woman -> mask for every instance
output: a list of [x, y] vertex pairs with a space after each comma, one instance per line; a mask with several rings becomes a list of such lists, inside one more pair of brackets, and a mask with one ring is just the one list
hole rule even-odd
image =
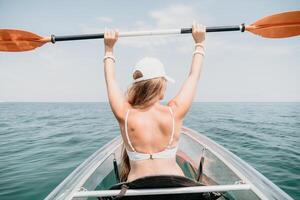
[[104, 60], [103, 58], [106, 83], [109, 101], [112, 110], [119, 123], [121, 133], [125, 146], [122, 157], [122, 167], [121, 177], [122, 181], [131, 181], [144, 176], [159, 175], [184, 175], [182, 171], [176, 162], [176, 153], [183, 119], [190, 107], [196, 92], [197, 84], [200, 76], [204, 53], [205, 27], [194, 23], [192, 29], [192, 33], [195, 43], [195, 50], [193, 54], [191, 69], [187, 79], [176, 96], [168, 102], [167, 106], [160, 104], [164, 96], [167, 81], [173, 81], [165, 73], [162, 63], [158, 60], [154, 58], [145, 58], [138, 62], [133, 71], [133, 83], [124, 96], [118, 86], [115, 76], [115, 59], [113, 56], [113, 48], [118, 38], [118, 32], [114, 31], [105, 31], [104, 37], [105, 51]]

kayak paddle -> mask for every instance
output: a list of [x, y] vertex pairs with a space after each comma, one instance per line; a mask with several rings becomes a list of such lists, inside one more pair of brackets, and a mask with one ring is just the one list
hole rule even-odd
[[[266, 38], [284, 38], [289, 37], [296, 36], [300, 35], [300, 11], [290, 11], [267, 16], [262, 18], [252, 24], [245, 26], [244, 24], [232, 26], [228, 26], [206, 27], [206, 32], [242, 31], [241, 32], [247, 31]], [[45, 44], [46, 43], [50, 42], [54, 43], [59, 41], [80, 40], [93, 39], [97, 39], [104, 38], [104, 33], [79, 35], [59, 36], [51, 35], [51, 37], [42, 37], [30, 32], [25, 31], [21, 30], [5, 29], [0, 29], [0, 51], [15, 52], [27, 51], [32, 50]], [[192, 28], [182, 28], [180, 29], [168, 29], [164, 30], [142, 31], [124, 32], [120, 32], [119, 37], [130, 37], [137, 36], [156, 35], [179, 34], [186, 34], [192, 32]]]

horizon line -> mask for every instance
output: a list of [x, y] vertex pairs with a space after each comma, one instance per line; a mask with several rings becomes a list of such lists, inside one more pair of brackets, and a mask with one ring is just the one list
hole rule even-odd
[[[110, 103], [107, 101], [0, 101], [0, 103]], [[195, 101], [192, 103], [300, 103], [300, 101]], [[160, 101], [163, 103], [168, 103], [165, 101]]]

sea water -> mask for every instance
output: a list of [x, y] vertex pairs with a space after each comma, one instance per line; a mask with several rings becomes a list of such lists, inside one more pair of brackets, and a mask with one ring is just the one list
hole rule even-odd
[[[65, 177], [90, 155], [119, 134], [118, 125], [107, 103], [0, 103], [0, 200], [13, 200], [17, 199], [28, 200], [44, 199]], [[203, 133], [228, 149], [247, 162], [294, 198], [300, 200], [300, 103], [194, 103], [184, 121], [184, 125]]]

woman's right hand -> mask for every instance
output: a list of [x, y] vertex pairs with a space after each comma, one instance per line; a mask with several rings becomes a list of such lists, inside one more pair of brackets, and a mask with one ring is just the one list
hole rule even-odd
[[194, 39], [195, 43], [200, 43], [204, 41], [205, 39], [205, 35], [206, 31], [205, 26], [199, 24], [194, 22], [192, 28], [192, 35]]

